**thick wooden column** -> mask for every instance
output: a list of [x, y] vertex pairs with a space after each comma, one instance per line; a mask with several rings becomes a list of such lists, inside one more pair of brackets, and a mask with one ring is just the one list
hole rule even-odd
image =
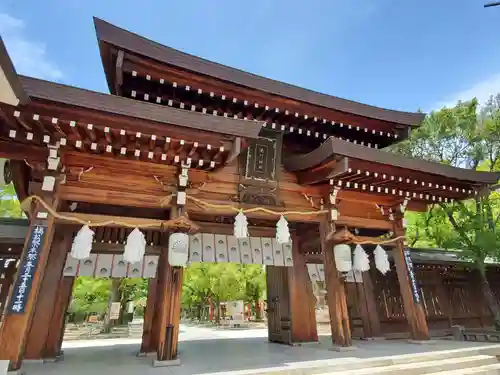
[[[9, 302], [4, 317], [4, 321], [0, 330], [0, 358], [10, 360], [10, 370], [17, 370], [21, 367], [24, 352], [37, 298], [39, 294], [47, 263], [54, 235], [55, 223], [54, 217], [47, 212], [40, 204], [36, 203], [33, 209], [21, 259], [15, 282], [9, 296]], [[57, 193], [43, 194], [46, 202], [56, 210], [58, 206]]]
[[169, 361], [177, 359], [177, 352], [180, 317], [180, 298], [182, 286], [183, 268], [179, 267], [173, 267], [168, 264], [167, 254], [165, 250], [160, 257], [159, 266], [164, 267], [165, 271], [165, 282], [158, 285], [163, 289], [157, 305], [158, 313], [158, 330], [157, 361]]
[[[370, 328], [370, 337], [381, 337], [381, 331], [380, 320], [378, 311], [376, 301], [374, 286], [373, 272], [371, 270], [363, 273], [363, 283], [364, 293], [366, 300], [366, 306], [367, 306]], [[374, 272], [378, 272], [376, 269]]]
[[330, 321], [332, 336], [332, 342], [337, 345], [343, 347], [347, 347], [352, 346], [352, 341], [347, 304], [346, 294], [344, 282], [341, 277], [336, 267], [333, 249], [333, 245], [326, 242], [327, 235], [334, 230], [334, 224], [327, 222], [326, 218], [320, 224], [320, 229], [321, 245], [323, 254], [327, 303], [329, 308]]
[[[406, 318], [409, 324], [411, 339], [420, 341], [429, 339], [429, 333], [426, 318], [417, 284], [413, 272], [413, 266], [410, 260], [406, 260], [405, 253], [404, 239], [400, 239], [396, 243], [393, 253], [394, 261], [396, 268], [400, 290], [402, 296]], [[404, 236], [404, 231], [402, 217], [396, 216], [393, 222], [393, 232], [395, 237]]]
[[296, 235], [292, 235], [292, 242], [293, 267], [288, 267], [289, 276], [288, 281], [290, 300], [291, 320], [292, 342], [313, 342], [318, 341], [315, 307], [315, 299], [313, 293], [311, 281], [308, 272], [304, 254], [300, 253], [300, 238]]
[[140, 350], [140, 354], [145, 354], [156, 351], [157, 345], [157, 338], [154, 334], [154, 323], [155, 309], [157, 300], [158, 278], [151, 278], [148, 282], [148, 286], [147, 303], [145, 309], [144, 315], [143, 332], [141, 346]]
[[[159, 289], [157, 306], [158, 312], [157, 320], [158, 333], [157, 356], [157, 361], [172, 361], [177, 359], [178, 351], [178, 341], [180, 320], [181, 300], [181, 296], [183, 277], [183, 267], [172, 267], [168, 262], [168, 245], [161, 253], [158, 267], [162, 267], [161, 272], [165, 272], [159, 280], [158, 287]], [[172, 205], [170, 213], [170, 219], [178, 218], [183, 212], [183, 205]]]
[[27, 359], [40, 359], [44, 358], [43, 353], [48, 334], [51, 328], [51, 320], [56, 306], [55, 303], [59, 292], [58, 288], [62, 278], [63, 270], [67, 255], [70, 249], [72, 240], [72, 231], [66, 226], [57, 226], [46, 267], [46, 271], [42, 280], [39, 294], [34, 309], [34, 315], [28, 337], [24, 357]]
[[66, 315], [71, 299], [75, 277], [69, 276], [63, 276], [60, 280], [58, 287], [58, 291], [54, 305], [54, 306], [47, 338], [44, 346], [43, 357], [52, 359], [61, 356], [62, 352], [61, 349], [64, 335], [66, 320]]

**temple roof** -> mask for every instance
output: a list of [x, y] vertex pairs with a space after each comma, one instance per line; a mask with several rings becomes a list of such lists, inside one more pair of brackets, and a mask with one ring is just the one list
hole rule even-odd
[[394, 196], [429, 203], [467, 199], [476, 194], [482, 194], [484, 186], [496, 184], [500, 178], [500, 173], [475, 171], [407, 157], [382, 150], [370, 148], [347, 142], [330, 136], [323, 144], [308, 154], [284, 156], [284, 163], [285, 168], [296, 173], [300, 184], [309, 185], [329, 181], [330, 184], [342, 189], [350, 189]]
[[88, 90], [28, 77], [20, 76], [20, 81], [25, 92], [29, 97], [44, 100], [101, 111], [131, 117], [190, 128], [235, 136], [253, 138], [257, 137], [262, 127], [262, 123], [221, 117], [216, 117], [195, 112], [181, 110], [126, 98], [113, 95], [100, 93]]
[[[292, 99], [343, 112], [400, 124], [407, 126], [418, 125], [426, 115], [422, 113], [413, 113], [386, 109], [368, 105], [317, 92], [267, 78], [223, 65], [192, 55], [177, 50], [160, 44], [118, 27], [100, 19], [94, 17], [96, 32], [100, 45], [107, 43], [133, 53], [147, 57], [166, 64], [242, 86], [283, 97]], [[101, 52], [101, 57], [106, 68], [105, 56]], [[114, 86], [107, 77], [110, 88]]]
[[411, 158], [377, 149], [369, 148], [348, 142], [334, 137], [331, 137], [319, 147], [310, 153], [303, 155], [298, 155], [287, 157], [284, 162], [287, 169], [294, 172], [309, 169], [320, 165], [330, 160], [336, 156], [343, 156], [373, 163], [389, 165], [395, 167], [417, 172], [421, 172], [457, 180], [483, 184], [495, 184], [500, 178], [500, 173], [486, 172], [465, 169], [419, 159]]
[[11, 105], [24, 104], [28, 99], [24, 92], [15, 69], [9, 56], [1, 36], [0, 37], [0, 101]]

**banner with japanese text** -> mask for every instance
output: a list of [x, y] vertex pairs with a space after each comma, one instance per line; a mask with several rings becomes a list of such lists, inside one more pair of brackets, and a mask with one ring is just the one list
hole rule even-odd
[[47, 226], [38, 225], [30, 227], [29, 240], [27, 246], [27, 251], [25, 252], [18, 269], [18, 276], [11, 295], [8, 312], [12, 314], [23, 314], [25, 311], [26, 304], [31, 290], [33, 279], [38, 266], [40, 256], [47, 230]]

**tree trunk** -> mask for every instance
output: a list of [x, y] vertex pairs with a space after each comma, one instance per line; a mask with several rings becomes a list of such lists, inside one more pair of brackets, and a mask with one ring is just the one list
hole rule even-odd
[[121, 281], [121, 279], [117, 278], [113, 278], [110, 293], [108, 297], [108, 302], [107, 311], [104, 319], [103, 328], [103, 332], [106, 333], [110, 333], [112, 324], [111, 317], [111, 308], [112, 304], [116, 299], [118, 295], [119, 288]]
[[254, 301], [255, 307], [255, 315], [256, 321], [258, 321], [262, 320], [261, 312], [261, 308], [259, 299], [257, 297]]
[[221, 312], [220, 305], [220, 301], [218, 297], [216, 299], [216, 324], [219, 325], [220, 325]]
[[487, 279], [484, 269], [480, 269], [480, 272], [482, 291], [489, 309], [493, 317], [494, 321], [495, 329], [500, 331], [500, 307], [496, 298], [491, 290], [490, 285]]

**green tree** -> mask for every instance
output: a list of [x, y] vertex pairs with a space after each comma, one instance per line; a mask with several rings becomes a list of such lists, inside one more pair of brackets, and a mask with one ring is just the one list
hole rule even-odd
[[[394, 147], [395, 151], [409, 156], [469, 169], [489, 171], [500, 171], [500, 95], [491, 98], [479, 112], [476, 98], [468, 102], [460, 102], [453, 108], [444, 108], [427, 116], [421, 127], [413, 132], [407, 141], [402, 142]], [[441, 203], [433, 205], [428, 212], [420, 215], [415, 214], [408, 216], [412, 219], [408, 231], [410, 243], [415, 244], [422, 242], [451, 250], [462, 250], [461, 255], [471, 260], [481, 277], [483, 295], [494, 318], [496, 327], [500, 329], [500, 307], [492, 292], [486, 276], [485, 261], [488, 257], [500, 259], [500, 207], [499, 194], [484, 188], [480, 193], [468, 200], [449, 204]]]
[[266, 290], [266, 278], [265, 274], [264, 267], [260, 265], [243, 265], [241, 270], [244, 284], [245, 301], [253, 304], [255, 312], [255, 316], [256, 320], [262, 320], [262, 315], [260, 301], [263, 297]]
[[0, 187], [0, 217], [5, 217], [18, 218], [23, 217], [23, 213], [20, 206], [20, 203], [17, 198], [14, 187], [12, 183]]

